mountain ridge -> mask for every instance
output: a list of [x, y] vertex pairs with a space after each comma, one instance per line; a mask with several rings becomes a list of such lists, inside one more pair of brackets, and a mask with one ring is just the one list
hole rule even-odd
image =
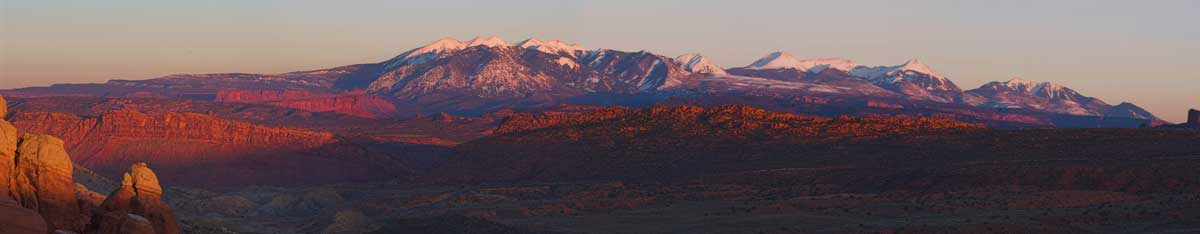
[[[1099, 118], [1109, 115], [1145, 119], [1155, 124], [1166, 122], [1139, 108], [1121, 107], [1124, 111], [1108, 111], [1117, 107], [1054, 83], [1036, 84], [1015, 98], [1013, 90], [990, 92], [988, 84], [972, 90], [963, 90], [949, 78], [918, 59], [911, 59], [900, 65], [870, 67], [840, 58], [798, 59], [786, 52], [779, 51], [771, 53], [745, 67], [724, 69], [700, 54], [686, 54], [673, 58], [645, 51], [631, 52], [606, 49], [587, 49], [583, 46], [560, 41], [531, 38], [512, 44], [494, 36], [462, 41], [452, 38], [444, 38], [404, 52], [386, 61], [317, 70], [276, 74], [243, 74], [235, 73], [172, 75], [146, 80], [115, 80], [102, 84], [68, 85], [0, 91], [4, 94], [17, 96], [60, 95], [173, 98], [214, 100], [219, 90], [303, 90], [331, 93], [365, 91], [361, 100], [386, 100], [394, 105], [365, 104], [375, 110], [390, 113], [373, 113], [358, 107], [359, 100], [305, 100], [277, 105], [320, 111], [333, 111], [372, 118], [400, 117], [444, 112], [477, 115], [504, 108], [543, 107], [566, 103], [606, 105], [625, 103], [654, 103], [670, 97], [701, 97], [733, 91], [747, 95], [792, 95], [798, 91], [802, 94], [831, 95], [938, 102], [970, 108], [1020, 109]], [[738, 77], [764, 78], [780, 82], [762, 82]], [[801, 89], [774, 89], [788, 86], [808, 87]], [[1049, 102], [1032, 97], [1051, 97]], [[325, 98], [344, 97], [333, 95]]]

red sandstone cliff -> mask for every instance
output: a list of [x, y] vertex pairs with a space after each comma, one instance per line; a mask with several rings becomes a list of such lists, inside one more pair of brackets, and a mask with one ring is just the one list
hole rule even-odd
[[257, 103], [316, 112], [333, 112], [368, 118], [376, 118], [393, 116], [398, 113], [396, 107], [386, 99], [378, 96], [369, 95], [361, 91], [342, 93], [329, 93], [299, 90], [252, 90], [229, 89], [217, 91], [214, 101], [219, 102], [244, 103]]
[[425, 161], [405, 161], [405, 157], [425, 157], [436, 152], [381, 151], [371, 147], [393, 147], [339, 137], [331, 133], [291, 128], [274, 128], [198, 114], [169, 112], [157, 114], [146, 114], [128, 110], [104, 112], [97, 117], [86, 117], [63, 113], [21, 112], [12, 115], [12, 120], [20, 131], [61, 136], [69, 153], [78, 164], [110, 178], [119, 178], [127, 166], [133, 163], [144, 162], [154, 165], [159, 177], [174, 184], [206, 188], [248, 185], [296, 185], [368, 180], [382, 178], [394, 178], [412, 173], [413, 168], [410, 164]]
[[[243, 122], [220, 119], [206, 115], [187, 113], [167, 113], [159, 115], [148, 115], [133, 111], [112, 111], [93, 118], [57, 113], [18, 113], [11, 118], [15, 126], [23, 132], [60, 136], [65, 142], [66, 148], [76, 162], [109, 177], [118, 177], [127, 165], [138, 162], [150, 162], [164, 172], [167, 180], [187, 183], [196, 182], [247, 179], [253, 184], [253, 178], [273, 173], [256, 173], [256, 168], [235, 167], [231, 168], [221, 167], [226, 163], [238, 163], [258, 165], [265, 167], [287, 158], [280, 158], [336, 142], [331, 133], [294, 129], [265, 127]], [[295, 162], [291, 165], [310, 163], [306, 162]], [[289, 168], [274, 168], [285, 171]]]

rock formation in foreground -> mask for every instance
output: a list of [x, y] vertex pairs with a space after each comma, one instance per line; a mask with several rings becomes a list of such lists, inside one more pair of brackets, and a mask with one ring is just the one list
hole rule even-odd
[[[179, 233], [179, 228], [171, 208], [161, 201], [162, 189], [152, 171], [143, 163], [135, 164], [125, 176], [125, 185], [106, 198], [73, 181], [74, 166], [64, 147], [64, 141], [50, 135], [28, 134], [18, 138], [16, 128], [6, 121], [0, 118], [0, 233], [10, 234], [37, 233], [147, 233], [170, 234]], [[112, 215], [120, 215], [121, 220], [113, 221]], [[111, 228], [108, 224], [116, 222], [119, 227]], [[5, 109], [0, 109], [0, 115], [7, 114]], [[0, 98], [0, 106], [5, 106], [4, 100]], [[99, 204], [104, 209], [95, 209]]]
[[[16, 234], [31, 233], [36, 234], [47, 233], [47, 226], [45, 221], [36, 211], [29, 209], [23, 207], [11, 198], [11, 197], [0, 195], [0, 233], [9, 233]], [[5, 192], [4, 189], [0, 189], [0, 192]]]
[[164, 234], [174, 234], [181, 233], [173, 210], [160, 199], [163, 191], [156, 176], [145, 163], [132, 164], [129, 172], [125, 173], [120, 188], [110, 194], [98, 208], [93, 220], [91, 229], [99, 233], [142, 233], [149, 228], [153, 233]]
[[85, 211], [81, 209], [73, 180], [73, 166], [64, 148], [62, 140], [46, 135], [26, 135], [20, 137], [9, 178], [9, 195], [24, 207], [34, 210], [41, 214], [46, 220], [49, 230], [82, 230], [87, 218]]

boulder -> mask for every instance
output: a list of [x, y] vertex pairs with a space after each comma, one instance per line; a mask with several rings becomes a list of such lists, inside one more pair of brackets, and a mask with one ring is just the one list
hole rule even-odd
[[60, 230], [80, 231], [87, 221], [87, 217], [80, 208], [76, 194], [76, 186], [73, 180], [73, 165], [63, 146], [63, 141], [48, 135], [29, 134], [21, 137], [18, 141], [18, 146], [12, 163], [13, 167], [9, 175], [9, 193], [14, 200], [22, 206], [36, 211], [45, 219], [49, 230]]
[[109, 195], [100, 205], [93, 219], [92, 229], [100, 233], [138, 233], [126, 228], [136, 228], [140, 231], [143, 227], [142, 220], [149, 224], [155, 234], [177, 234], [181, 232], [173, 210], [167, 204], [161, 200], [163, 190], [154, 172], [144, 163], [136, 163], [131, 166], [129, 172], [125, 173], [120, 187]]

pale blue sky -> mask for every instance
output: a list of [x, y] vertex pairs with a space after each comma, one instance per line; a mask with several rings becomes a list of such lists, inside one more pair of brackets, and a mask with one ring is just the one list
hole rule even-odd
[[1186, 108], [1200, 106], [1200, 1], [932, 1], [449, 1], [166, 1], [162, 0], [82, 1], [3, 0], [0, 59], [0, 89], [63, 83], [100, 82], [110, 79], [145, 79], [168, 74], [230, 72], [275, 73], [385, 60], [401, 52], [447, 36], [466, 40], [479, 35], [497, 35], [513, 43], [532, 36], [547, 39], [560, 39], [593, 48], [645, 50], [671, 56], [689, 52], [701, 52], [725, 67], [743, 66], [772, 51], [786, 51], [800, 58], [841, 57], [872, 65], [894, 65], [917, 57], [965, 88], [974, 88], [986, 82], [1018, 76], [1034, 81], [1055, 81], [1110, 103], [1133, 102], [1170, 121], [1183, 121]]

